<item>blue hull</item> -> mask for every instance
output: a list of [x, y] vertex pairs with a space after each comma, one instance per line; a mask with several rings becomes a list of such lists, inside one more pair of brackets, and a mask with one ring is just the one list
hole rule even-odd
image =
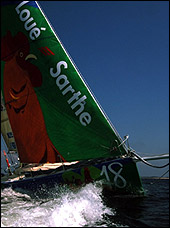
[[85, 162], [81, 162], [74, 165], [61, 167], [56, 169], [55, 173], [48, 174], [44, 174], [40, 175], [38, 174], [32, 177], [26, 177], [22, 179], [15, 181], [5, 181], [1, 182], [1, 188], [5, 188], [10, 187], [13, 189], [19, 189], [28, 190], [34, 193], [38, 191], [40, 192], [43, 188], [48, 189], [55, 187], [57, 185], [62, 185], [66, 184], [69, 186], [77, 185], [80, 186], [92, 182], [97, 181], [101, 181], [103, 185], [109, 187], [113, 191], [119, 194], [143, 194], [143, 190], [140, 177], [135, 163], [131, 158], [124, 158], [122, 159], [98, 160], [89, 161]]

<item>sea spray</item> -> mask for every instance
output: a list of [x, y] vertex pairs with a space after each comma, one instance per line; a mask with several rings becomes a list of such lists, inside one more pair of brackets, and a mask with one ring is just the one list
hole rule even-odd
[[59, 188], [61, 189], [56, 188], [56, 193], [53, 189], [53, 196], [45, 199], [32, 198], [26, 194], [16, 192], [11, 189], [6, 189], [1, 192], [1, 197], [3, 198], [3, 202], [1, 205], [1, 226], [12, 227], [10, 226], [17, 227], [67, 227], [94, 226], [102, 221], [105, 214], [113, 215], [114, 211], [104, 205], [104, 203], [101, 197], [102, 188], [91, 183], [79, 189], [70, 189], [63, 187]]
[[107, 213], [108, 214], [112, 213], [110, 209], [105, 206], [104, 205], [101, 198], [100, 193], [101, 195], [101, 188], [97, 187], [93, 184], [89, 184], [82, 188], [76, 193], [76, 194], [72, 192], [63, 196], [60, 205], [56, 207], [56, 208], [52, 215], [53, 221], [55, 222], [55, 226], [60, 227], [73, 227], [71, 226], [77, 227], [84, 226], [90, 223], [92, 225], [99, 221], [103, 219], [103, 214]]

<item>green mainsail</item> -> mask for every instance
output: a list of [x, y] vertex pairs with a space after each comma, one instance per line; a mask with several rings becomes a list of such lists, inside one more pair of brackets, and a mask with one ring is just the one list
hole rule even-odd
[[[30, 47], [29, 52], [34, 55], [33, 63], [37, 66], [41, 73], [42, 77], [42, 85], [33, 88], [37, 96], [42, 112], [48, 136], [55, 147], [64, 158], [67, 161], [90, 159], [95, 158], [116, 156], [127, 153], [124, 145], [119, 146], [122, 141], [120, 137], [95, 99], [92, 93], [64, 48], [59, 39], [53, 30], [37, 2], [29, 1], [18, 2], [12, 1], [10, 2], [6, 1], [1, 8], [1, 39], [10, 32], [13, 38], [20, 32], [27, 37]], [[2, 90], [4, 94], [4, 69], [5, 63], [4, 59], [9, 57], [16, 51], [23, 47], [26, 44], [21, 42], [19, 46], [13, 47], [1, 61], [1, 80]], [[12, 101], [6, 100], [4, 95], [5, 103], [7, 104]], [[41, 145], [41, 136], [37, 139]], [[39, 125], [38, 121], [35, 125]]]

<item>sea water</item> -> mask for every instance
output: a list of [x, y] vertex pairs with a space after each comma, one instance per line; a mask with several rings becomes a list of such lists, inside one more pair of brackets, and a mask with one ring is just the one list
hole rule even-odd
[[53, 194], [49, 193], [50, 197], [46, 199], [35, 197], [31, 198], [29, 195], [22, 193], [16, 192], [11, 189], [4, 189], [1, 194], [1, 226], [32, 227], [34, 226], [39, 227], [68, 227], [93, 226], [97, 222], [103, 220], [103, 214], [113, 214], [114, 212], [112, 209], [105, 206], [102, 200], [101, 195], [101, 189], [93, 184], [89, 184], [84, 187], [78, 190], [65, 188], [66, 187], [60, 187], [55, 194], [54, 189], [52, 190]]
[[146, 195], [145, 197], [128, 197], [114, 196], [110, 193], [103, 195], [102, 189], [100, 185], [93, 184], [91, 183], [79, 189], [72, 189], [65, 187], [56, 188], [56, 192], [54, 189], [49, 192], [49, 197], [42, 198], [38, 196], [31, 197], [28, 193], [14, 191], [10, 188], [1, 191], [1, 226], [6, 227], [130, 227], [134, 226], [139, 227], [147, 227], [145, 226], [154, 227], [169, 227], [169, 179], [162, 180], [150, 179], [144, 179], [143, 184], [145, 189]]

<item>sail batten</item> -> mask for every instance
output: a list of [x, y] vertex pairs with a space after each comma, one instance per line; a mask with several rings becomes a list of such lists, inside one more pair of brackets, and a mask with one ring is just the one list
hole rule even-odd
[[[15, 138], [21, 162], [28, 163], [39, 163], [52, 162], [52, 163], [64, 161], [73, 162], [71, 161], [116, 156], [126, 153], [126, 148], [122, 142], [123, 141], [104, 111], [90, 88], [76, 66], [49, 22], [41, 8], [37, 2], [24, 1], [3, 5], [2, 17], [6, 19], [7, 11], [10, 12], [11, 17], [1, 26], [1, 55], [2, 69], [1, 90], [3, 94], [9, 119]], [[11, 100], [15, 102], [8, 102]]]

